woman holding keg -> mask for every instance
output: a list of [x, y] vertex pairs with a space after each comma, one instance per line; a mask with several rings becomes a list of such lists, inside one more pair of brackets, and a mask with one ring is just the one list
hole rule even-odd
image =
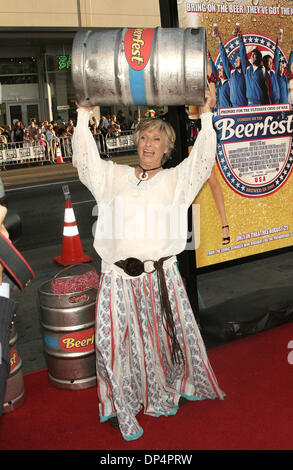
[[162, 166], [169, 157], [175, 143], [175, 132], [168, 122], [155, 118], [146, 119], [139, 124], [134, 135], [140, 163], [134, 168], [100, 159], [95, 142], [88, 127], [90, 108], [79, 108], [77, 124], [73, 138], [73, 164], [77, 167], [80, 179], [92, 193], [100, 207], [94, 242], [94, 246], [102, 261], [101, 276], [96, 309], [96, 353], [100, 422], [109, 421], [112, 427], [119, 427], [124, 439], [131, 440], [139, 438], [143, 431], [135, 416], [143, 409], [146, 414], [157, 417], [176, 414], [179, 406], [188, 400], [223, 399], [224, 395], [216, 381], [177, 266], [176, 257], [185, 248], [187, 229], [187, 212], [195, 197], [210, 175], [214, 163], [216, 151], [216, 136], [213, 128], [211, 108], [213, 97], [208, 93], [206, 103], [201, 109], [202, 128], [189, 156], [174, 168], [164, 170]]

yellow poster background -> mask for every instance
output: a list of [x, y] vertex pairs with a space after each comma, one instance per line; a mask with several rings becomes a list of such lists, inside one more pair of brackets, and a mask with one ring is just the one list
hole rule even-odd
[[[222, 221], [209, 182], [205, 184], [194, 202], [200, 205], [200, 226], [195, 226], [194, 231], [200, 230], [200, 241], [196, 251], [196, 261], [198, 268], [275, 250], [293, 245], [293, 172], [282, 187], [272, 194], [250, 198], [236, 193], [226, 182], [215, 162], [215, 175], [222, 192], [225, 210], [230, 233], [230, 243], [224, 246], [222, 242]], [[275, 41], [281, 28], [284, 33], [281, 46], [288, 58], [292, 47], [293, 3], [284, 0], [278, 1], [248, 0], [230, 1], [221, 0], [194, 2], [178, 1], [179, 27], [205, 27], [207, 34], [207, 47], [214, 59], [218, 55], [219, 49], [219, 41], [212, 36], [213, 25], [217, 23], [224, 43], [232, 36], [236, 23], [240, 23], [243, 34], [256, 33], [265, 34]]]
[[200, 227], [195, 227], [195, 230], [200, 230], [200, 241], [196, 253], [197, 266], [202, 267], [274, 250], [293, 245], [293, 184], [292, 173], [286, 184], [275, 193], [271, 195], [255, 199], [242, 197], [232, 190], [225, 182], [216, 166], [216, 175], [223, 193], [227, 218], [229, 224], [231, 241], [229, 245], [222, 246], [222, 239], [221, 220], [209, 184], [205, 184], [194, 203], [200, 205]]

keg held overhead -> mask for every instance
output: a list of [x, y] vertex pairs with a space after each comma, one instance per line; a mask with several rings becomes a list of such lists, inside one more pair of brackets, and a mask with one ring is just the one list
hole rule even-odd
[[75, 36], [72, 51], [72, 77], [77, 101], [81, 106], [124, 105], [151, 105], [155, 106], [172, 105], [202, 105], [205, 100], [205, 92], [207, 84], [206, 59], [206, 33], [204, 28], [158, 28], [111, 28], [79, 31]]

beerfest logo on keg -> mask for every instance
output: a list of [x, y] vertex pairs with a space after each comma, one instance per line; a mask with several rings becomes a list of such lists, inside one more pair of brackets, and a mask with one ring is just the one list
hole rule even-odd
[[94, 327], [86, 330], [68, 334], [64, 336], [59, 339], [58, 343], [61, 349], [72, 352], [86, 352], [94, 350]]
[[147, 29], [138, 28], [134, 29], [128, 29], [126, 32], [124, 41], [125, 43], [125, 52], [128, 63], [132, 69], [137, 70], [141, 70], [147, 65], [150, 55], [151, 51], [154, 32], [154, 29]]
[[[288, 179], [293, 167], [293, 117], [290, 103], [278, 104], [237, 107], [219, 108], [214, 114], [215, 127], [218, 133], [218, 152], [217, 159], [220, 170], [225, 180], [230, 187], [239, 194], [246, 197], [261, 197], [271, 194], [279, 189]], [[285, 55], [281, 48], [273, 40], [266, 36], [258, 34], [243, 35], [248, 60], [252, 51], [256, 48], [260, 51], [263, 57], [267, 55], [273, 58], [277, 47], [279, 47], [280, 59], [287, 63]], [[239, 38], [235, 37], [224, 45], [227, 56], [231, 62], [235, 62], [235, 58], [239, 53]], [[219, 70], [222, 65], [221, 53], [217, 55], [215, 66]]]

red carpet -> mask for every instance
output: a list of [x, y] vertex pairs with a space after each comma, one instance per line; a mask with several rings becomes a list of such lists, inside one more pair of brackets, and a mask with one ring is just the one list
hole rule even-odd
[[209, 401], [189, 403], [180, 409], [175, 417], [154, 418], [140, 414], [139, 419], [145, 433], [139, 440], [127, 442], [122, 439], [119, 431], [111, 429], [107, 423], [99, 424], [95, 387], [82, 391], [69, 391], [56, 389], [48, 384], [47, 371], [43, 370], [25, 375], [24, 380], [26, 396], [25, 404], [17, 410], [0, 418], [0, 450], [124, 450], [130, 452], [136, 450], [287, 450], [293, 449], [293, 366], [288, 363], [288, 344], [293, 338], [293, 324], [289, 323], [209, 350], [209, 358], [220, 385], [227, 395], [224, 401]]

